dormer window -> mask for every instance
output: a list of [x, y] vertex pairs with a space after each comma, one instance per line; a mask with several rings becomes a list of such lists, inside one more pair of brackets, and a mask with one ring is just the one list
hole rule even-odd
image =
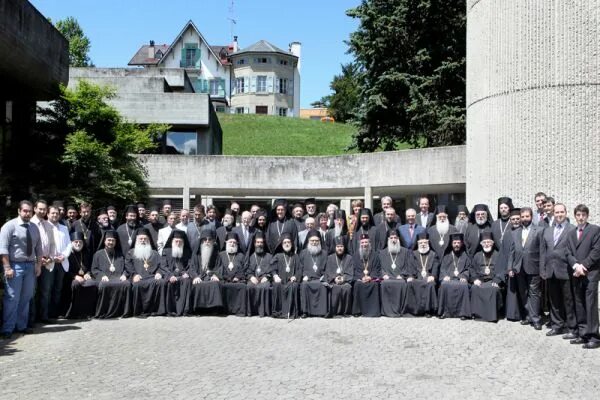
[[162, 51], [160, 50], [158, 50], [155, 54], [155, 58], [158, 59], [162, 59], [163, 55]]

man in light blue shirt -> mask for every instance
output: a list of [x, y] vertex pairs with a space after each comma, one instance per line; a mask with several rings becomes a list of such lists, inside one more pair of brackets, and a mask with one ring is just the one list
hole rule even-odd
[[3, 266], [5, 289], [3, 300], [3, 323], [1, 333], [1, 339], [10, 339], [13, 332], [32, 333], [27, 327], [29, 316], [29, 304], [34, 292], [35, 278], [41, 274], [41, 261], [43, 253], [39, 230], [34, 224], [30, 224], [33, 206], [31, 202], [25, 200], [20, 202], [18, 211], [19, 216], [5, 223], [0, 230], [0, 258]]

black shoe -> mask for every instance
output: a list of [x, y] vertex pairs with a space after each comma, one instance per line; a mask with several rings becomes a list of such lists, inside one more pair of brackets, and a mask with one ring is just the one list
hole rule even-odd
[[593, 349], [600, 348], [600, 342], [599, 342], [593, 341], [595, 342], [588, 342], [582, 345], [584, 346], [581, 346], [585, 349]]
[[586, 344], [587, 342], [586, 340], [580, 337], [578, 337], [578, 338], [570, 340], [570, 344]]
[[307, 318], [308, 314], [307, 316], [307, 313], [302, 313], [300, 317], [303, 319]]
[[12, 337], [12, 333], [1, 333], [0, 336], [0, 340], [10, 340]]
[[426, 318], [430, 318], [433, 316], [431, 314], [427, 313], [425, 315]]
[[555, 336], [560, 335], [564, 332], [563, 331], [562, 329], [551, 329], [550, 331], [546, 332], [546, 336]]
[[465, 321], [465, 320], [469, 319], [469, 318], [465, 316], [461, 316], [460, 319], [461, 321]]
[[447, 317], [443, 314], [441, 315], [439, 315], [438, 318], [440, 319], [444, 319]]
[[562, 336], [562, 339], [569, 340], [575, 339], [578, 338], [578, 335], [570, 332]]
[[521, 320], [520, 323], [522, 325], [529, 325], [531, 324], [530, 321], [526, 320]]
[[537, 330], [542, 330], [542, 324], [538, 323], [534, 323], [533, 326], [534, 329]]
[[33, 334], [34, 332], [35, 331], [31, 328], [25, 328], [27, 329], [17, 331], [17, 333], [26, 334]]

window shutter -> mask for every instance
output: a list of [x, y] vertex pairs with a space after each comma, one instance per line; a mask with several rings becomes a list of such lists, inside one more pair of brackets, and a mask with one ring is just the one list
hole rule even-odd
[[273, 76], [268, 76], [267, 79], [267, 88], [266, 88], [268, 93], [273, 93]]
[[279, 93], [280, 91], [280, 79], [277, 77], [275, 77], [275, 93]]
[[194, 65], [197, 67], [201, 67], [201, 50], [202, 49], [198, 48], [195, 50]]
[[225, 95], [225, 80], [223, 79], [219, 79], [218, 84], [218, 94], [220, 97], [224, 97]]
[[288, 79], [287, 84], [287, 94], [291, 96], [293, 96], [294, 92], [293, 79]]
[[204, 93], [209, 93], [209, 82], [206, 78], [203, 82], [204, 88]]
[[256, 92], [256, 77], [254, 76], [250, 78], [250, 88], [249, 92], [254, 93]]

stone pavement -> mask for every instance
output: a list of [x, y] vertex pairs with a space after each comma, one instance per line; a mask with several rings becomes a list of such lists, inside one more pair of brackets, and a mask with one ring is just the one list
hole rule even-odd
[[346, 399], [391, 398], [556, 398], [597, 399], [600, 394], [600, 350], [585, 350], [557, 337], [548, 338], [541, 332], [505, 321], [496, 324], [483, 322], [418, 318], [386, 319], [347, 318], [328, 320], [315, 318], [290, 322], [268, 318], [210, 317], [154, 318], [144, 319], [98, 320], [78, 322], [65, 321], [39, 328], [36, 334], [17, 337], [10, 342], [0, 342], [0, 399], [80, 399], [191, 399], [342, 398]]

